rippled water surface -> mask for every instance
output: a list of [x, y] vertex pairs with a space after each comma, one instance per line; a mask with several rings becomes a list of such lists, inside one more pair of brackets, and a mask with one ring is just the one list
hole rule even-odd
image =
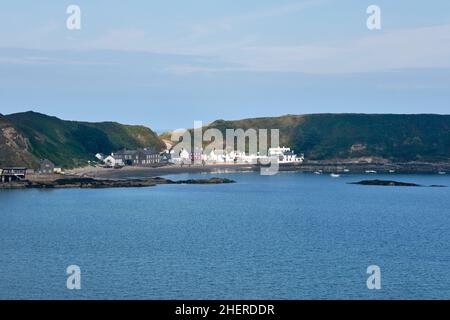
[[[346, 184], [369, 177], [352, 175], [334, 179], [329, 176], [316, 176], [307, 174], [283, 173], [270, 177], [249, 173], [217, 175], [237, 180], [236, 184], [214, 185], [163, 185], [144, 189], [53, 190], [49, 191], [31, 190], [0, 191], [0, 299], [65, 299], [69, 298], [108, 299], [331, 299], [450, 298], [450, 188], [370, 187]], [[450, 177], [431, 175], [375, 176], [428, 185], [436, 184], [450, 185]], [[66, 267], [74, 264], [80, 266], [82, 273], [82, 290], [72, 292], [66, 288]], [[367, 290], [367, 266], [379, 265], [382, 272], [382, 289], [378, 291]], [[187, 174], [169, 177], [176, 179], [207, 177]]]

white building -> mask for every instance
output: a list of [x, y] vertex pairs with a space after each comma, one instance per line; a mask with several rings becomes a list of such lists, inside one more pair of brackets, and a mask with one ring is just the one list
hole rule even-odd
[[184, 161], [191, 160], [190, 153], [185, 149], [183, 149], [180, 153], [179, 158]]
[[293, 163], [291, 164], [301, 163], [305, 160], [303, 155], [297, 156], [298, 155], [294, 153], [294, 151], [289, 148], [285, 147], [276, 147], [274, 148], [269, 148], [268, 152], [268, 156], [271, 157], [277, 157], [279, 163], [283, 164]]
[[95, 156], [98, 160], [103, 161], [104, 161], [105, 157], [104, 154], [100, 153], [97, 153]]
[[185, 149], [183, 149], [177, 154], [173, 151], [174, 150], [170, 151], [171, 159], [168, 161], [174, 164], [186, 164], [191, 163], [191, 156], [189, 152]]
[[209, 164], [255, 164], [261, 161], [266, 162], [275, 158], [277, 159], [279, 164], [301, 164], [304, 160], [304, 156], [295, 154], [294, 151], [286, 147], [277, 147], [268, 149], [268, 155], [250, 154], [243, 152], [231, 150], [232, 151], [214, 150], [206, 153], [200, 152], [190, 153], [184, 149], [176, 156], [173, 151], [170, 152], [171, 156], [170, 162], [176, 164], [187, 163], [191, 163], [194, 158], [197, 161], [201, 160], [203, 162]]
[[[111, 155], [107, 157], [103, 159], [103, 160], [105, 164], [105, 165], [113, 167], [117, 164], [119, 165], [118, 161]], [[120, 165], [122, 165], [121, 163]]]

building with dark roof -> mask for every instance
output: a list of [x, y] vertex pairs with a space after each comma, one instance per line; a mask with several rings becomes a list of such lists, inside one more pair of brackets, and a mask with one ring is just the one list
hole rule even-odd
[[38, 173], [43, 174], [50, 174], [54, 173], [55, 167], [55, 166], [52, 162], [47, 159], [43, 159], [45, 160], [41, 160], [39, 164], [39, 168], [37, 171]]
[[23, 167], [9, 167], [1, 169], [1, 173], [0, 178], [1, 183], [5, 183], [9, 182], [25, 180], [27, 171], [27, 168]]
[[151, 166], [160, 163], [160, 156], [159, 152], [154, 149], [139, 149], [135, 150], [123, 150], [112, 153], [112, 157], [114, 158], [117, 165], [138, 166]]

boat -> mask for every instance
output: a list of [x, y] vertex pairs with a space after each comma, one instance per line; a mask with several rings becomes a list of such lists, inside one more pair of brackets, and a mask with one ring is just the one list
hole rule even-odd
[[439, 171], [438, 174], [441, 175], [446, 175], [447, 173], [443, 171]]
[[314, 174], [319, 175], [320, 175], [324, 172], [321, 170], [317, 170], [319, 171], [315, 171]]
[[395, 173], [397, 171], [393, 170], [389, 170], [389, 173]]
[[342, 175], [336, 173], [332, 173], [330, 176], [333, 178], [338, 178]]
[[374, 170], [366, 170], [365, 173], [370, 174], [375, 174], [378, 172]]

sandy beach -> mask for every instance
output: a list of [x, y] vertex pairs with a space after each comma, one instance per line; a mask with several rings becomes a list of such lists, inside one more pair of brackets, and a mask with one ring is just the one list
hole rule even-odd
[[227, 173], [260, 170], [257, 166], [248, 164], [236, 165], [210, 165], [206, 166], [198, 165], [184, 166], [172, 165], [157, 167], [137, 167], [129, 166], [119, 169], [96, 167], [86, 167], [67, 170], [65, 174], [103, 179], [113, 179], [136, 178], [148, 178], [167, 175], [189, 173]]

